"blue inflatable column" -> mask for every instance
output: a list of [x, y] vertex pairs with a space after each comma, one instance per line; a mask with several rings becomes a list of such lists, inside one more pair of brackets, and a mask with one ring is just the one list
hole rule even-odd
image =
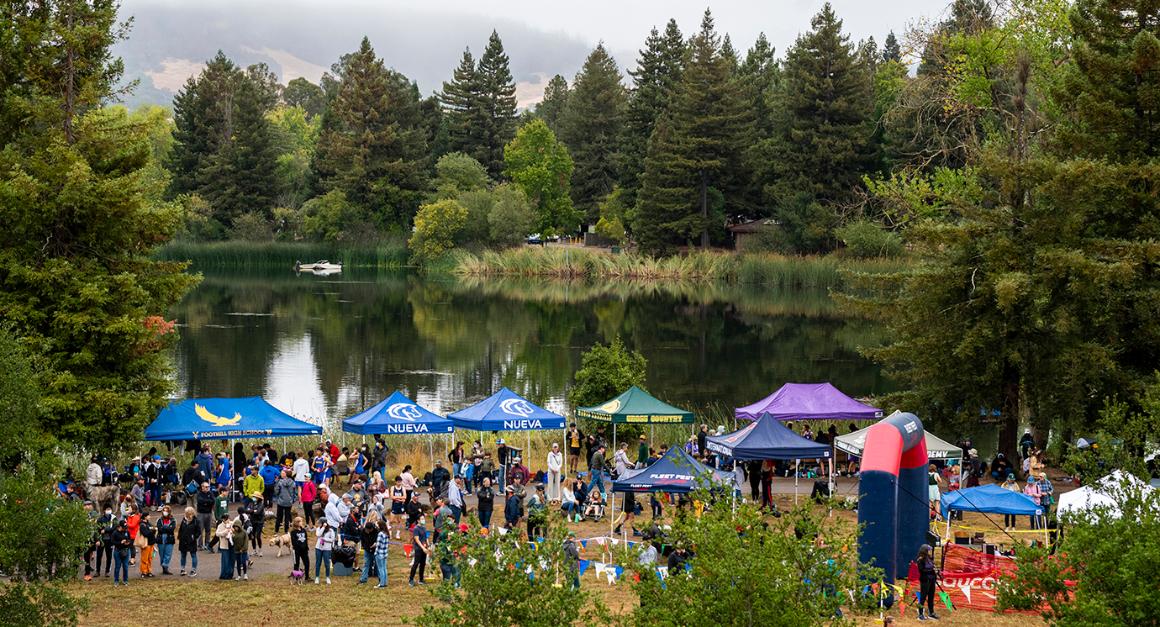
[[901, 459], [899, 475], [898, 530], [898, 539], [895, 578], [907, 578], [910, 563], [917, 555], [919, 547], [926, 542], [926, 535], [929, 528], [929, 496], [928, 457], [924, 438], [919, 440], [917, 445], [904, 452]]
[[[868, 431], [862, 457], [859, 493], [858, 522], [863, 527], [859, 539], [859, 558], [861, 562], [881, 568], [887, 581], [906, 576], [906, 569], [910, 559], [902, 557], [910, 548], [915, 535], [911, 529], [916, 524], [914, 498], [917, 481], [922, 481], [921, 491], [922, 501], [917, 504], [917, 510], [921, 515], [917, 537], [924, 538], [927, 526], [926, 505], [925, 445], [922, 424], [914, 414], [900, 413], [891, 416], [872, 426]], [[913, 465], [919, 454], [909, 452], [921, 448], [922, 467], [916, 470]], [[903, 527], [909, 531], [900, 534]]]

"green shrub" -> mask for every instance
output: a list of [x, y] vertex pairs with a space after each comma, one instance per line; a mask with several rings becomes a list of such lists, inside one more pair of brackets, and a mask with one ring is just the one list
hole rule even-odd
[[896, 257], [901, 255], [903, 251], [903, 246], [901, 238], [898, 234], [887, 230], [872, 222], [864, 220], [859, 220], [848, 224], [836, 230], [835, 235], [845, 246], [846, 253], [858, 258], [889, 257]]
[[523, 243], [536, 224], [536, 215], [522, 190], [514, 185], [506, 183], [498, 186], [492, 191], [494, 201], [487, 218], [491, 242], [498, 246], [513, 246]]
[[434, 260], [453, 248], [457, 237], [467, 221], [468, 211], [459, 203], [453, 200], [442, 200], [422, 205], [415, 218], [414, 232], [408, 243], [413, 255], [417, 260], [424, 261]]
[[274, 236], [274, 228], [270, 221], [257, 212], [246, 212], [235, 218], [230, 233], [230, 239], [249, 241], [270, 241]]

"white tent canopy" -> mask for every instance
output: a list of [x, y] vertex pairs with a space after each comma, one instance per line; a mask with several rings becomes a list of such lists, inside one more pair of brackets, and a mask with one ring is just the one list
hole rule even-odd
[[1139, 491], [1143, 494], [1149, 493], [1155, 489], [1132, 475], [1118, 470], [1100, 479], [1093, 484], [1060, 495], [1058, 501], [1058, 515], [1062, 517], [1069, 514], [1076, 515], [1100, 507], [1106, 508], [1111, 516], [1116, 517], [1120, 516], [1120, 504], [1126, 497], [1125, 491], [1133, 492]]
[[[933, 460], [956, 459], [962, 459], [962, 449], [941, 439], [927, 431], [925, 437], [928, 458]], [[835, 447], [839, 450], [852, 455], [862, 456], [866, 438], [871, 426], [857, 431], [843, 435], [839, 435], [835, 440]]]

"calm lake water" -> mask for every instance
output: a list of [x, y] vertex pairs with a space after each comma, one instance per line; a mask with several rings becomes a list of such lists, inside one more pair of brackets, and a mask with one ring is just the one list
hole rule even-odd
[[870, 322], [840, 315], [824, 290], [789, 292], [701, 283], [630, 283], [601, 284], [537, 280], [426, 278], [415, 274], [349, 271], [327, 278], [287, 271], [256, 274], [206, 274], [204, 281], [173, 310], [182, 335], [175, 355], [180, 397], [261, 395], [281, 409], [302, 418], [331, 425], [399, 389], [437, 413], [453, 412], [506, 385], [555, 411], [566, 411], [565, 397], [582, 352], [595, 342], [606, 342], [618, 335], [648, 358], [648, 389], [661, 398], [696, 411], [715, 406], [719, 412], [758, 400], [786, 382], [829, 381], [856, 398], [885, 391], [891, 386], [876, 366], [857, 354], [857, 346], [881, 342], [881, 331]]

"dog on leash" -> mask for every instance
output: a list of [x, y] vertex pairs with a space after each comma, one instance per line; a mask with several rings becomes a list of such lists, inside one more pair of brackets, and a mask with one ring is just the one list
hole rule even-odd
[[281, 557], [283, 553], [283, 548], [290, 549], [292, 553], [291, 541], [289, 533], [279, 535], [275, 535], [270, 541], [270, 544], [278, 548], [277, 557]]
[[297, 585], [303, 585], [305, 578], [305, 573], [301, 570], [296, 569], [291, 571], [289, 578], [292, 584]]

